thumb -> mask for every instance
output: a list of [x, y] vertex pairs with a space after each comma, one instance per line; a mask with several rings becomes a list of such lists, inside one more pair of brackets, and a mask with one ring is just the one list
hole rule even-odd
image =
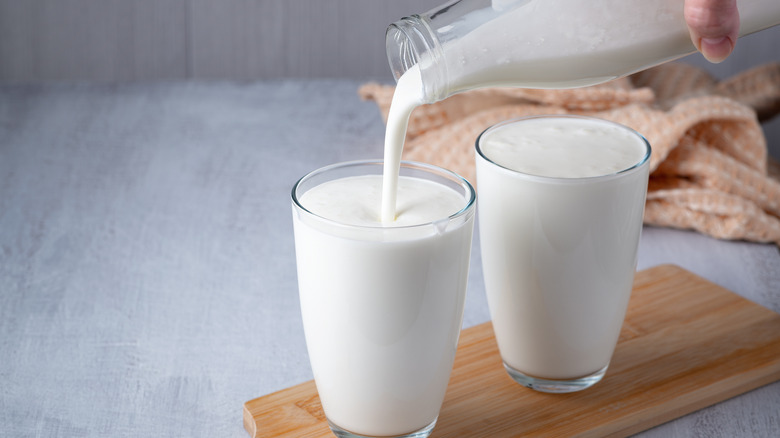
[[736, 0], [685, 0], [684, 14], [692, 42], [708, 61], [718, 63], [726, 59], [734, 49], [739, 31], [739, 14], [737, 8]]

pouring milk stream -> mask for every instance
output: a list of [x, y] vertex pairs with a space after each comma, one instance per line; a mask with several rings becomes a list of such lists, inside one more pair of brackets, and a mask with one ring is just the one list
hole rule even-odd
[[[447, 3], [426, 13], [403, 18], [387, 27], [386, 44], [389, 63], [398, 82], [388, 117], [385, 144], [381, 218], [383, 223], [393, 222], [395, 215], [397, 175], [409, 116], [416, 106], [441, 100], [451, 95], [471, 89], [496, 86], [514, 86], [530, 88], [573, 88], [603, 83], [695, 52], [683, 15], [684, 0], [596, 0], [585, 2], [578, 0], [461, 0]], [[780, 0], [738, 0], [740, 15], [740, 37], [780, 23]]]

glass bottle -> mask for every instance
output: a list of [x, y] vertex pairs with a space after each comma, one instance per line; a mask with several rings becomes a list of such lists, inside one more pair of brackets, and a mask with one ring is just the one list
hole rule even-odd
[[[386, 48], [389, 61], [395, 80], [416, 64], [422, 78], [424, 102], [431, 103], [470, 89], [493, 86], [520, 86], [528, 88], [569, 88], [593, 85], [630, 74], [695, 52], [683, 15], [684, 0], [455, 0], [440, 6], [426, 13], [403, 18], [387, 27]], [[740, 36], [752, 33], [780, 23], [780, 0], [737, 0], [741, 23]]]

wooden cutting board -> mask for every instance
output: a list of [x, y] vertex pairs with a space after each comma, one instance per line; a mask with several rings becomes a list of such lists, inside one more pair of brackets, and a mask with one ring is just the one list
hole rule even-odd
[[[780, 315], [753, 303], [676, 266], [665, 265], [638, 272], [620, 339], [607, 374], [601, 382], [584, 391], [568, 394], [544, 394], [522, 387], [510, 379], [503, 369], [490, 322], [462, 331], [448, 390], [432, 437], [572, 436], [627, 436], [780, 379]], [[333, 437], [326, 423], [313, 380], [287, 389], [246, 402], [244, 406], [244, 426], [252, 437]]]

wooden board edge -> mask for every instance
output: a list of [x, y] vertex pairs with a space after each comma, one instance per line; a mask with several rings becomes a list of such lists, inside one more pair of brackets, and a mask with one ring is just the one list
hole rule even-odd
[[251, 411], [249, 406], [256, 400], [260, 399], [258, 398], [245, 402], [243, 408], [243, 421], [245, 430], [249, 433], [250, 437], [254, 438], [258, 437], [257, 433], [259, 426]]
[[[710, 407], [769, 384], [780, 381], [780, 359], [763, 367], [750, 371], [756, 377], [746, 382], [738, 375], [706, 387], [702, 387], [680, 399], [674, 409], [664, 413], [658, 408], [659, 412], [649, 416], [645, 421], [635, 417], [646, 417], [647, 413], [637, 413], [631, 417], [626, 417], [625, 422], [631, 422], [629, 425], [610, 431], [594, 431], [594, 435], [583, 435], [583, 437], [594, 436], [609, 438], [625, 438], [661, 425], [693, 413], [705, 408]], [[763, 374], [757, 370], [771, 369], [768, 374]], [[699, 397], [700, 393], [708, 393], [709, 397]], [[637, 422], [632, 422], [632, 418]]]

